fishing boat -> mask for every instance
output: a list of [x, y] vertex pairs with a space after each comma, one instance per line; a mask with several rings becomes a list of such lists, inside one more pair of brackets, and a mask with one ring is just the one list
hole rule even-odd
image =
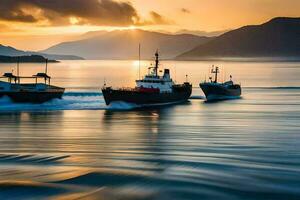
[[[17, 76], [12, 73], [4, 73], [0, 78], [0, 97], [8, 96], [13, 102], [20, 103], [43, 103], [50, 100], [57, 98], [61, 98], [64, 93], [65, 89], [57, 86], [50, 85], [51, 77], [47, 73], [47, 59], [46, 64], [45, 72], [41, 73], [37, 73], [36, 75], [30, 76], [19, 76], [19, 61], [17, 67]], [[34, 80], [31, 83], [30, 80]]]
[[215, 100], [229, 99], [232, 98], [240, 97], [242, 92], [240, 84], [235, 84], [232, 80], [232, 75], [230, 75], [230, 80], [222, 83], [218, 82], [218, 79], [219, 67], [215, 67], [213, 66], [210, 73], [214, 74], [214, 81], [212, 77], [209, 77], [210, 82], [205, 81], [201, 83], [200, 82], [200, 87], [204, 93], [206, 97], [206, 99], [210, 101]]
[[114, 88], [106, 86], [106, 84], [103, 86], [102, 91], [107, 106], [113, 102], [122, 102], [131, 103], [144, 106], [148, 106], [169, 104], [181, 102], [188, 100], [191, 94], [192, 90], [192, 85], [187, 81], [182, 84], [175, 84], [170, 75], [170, 69], [164, 69], [164, 73], [161, 77], [158, 70], [160, 61], [158, 51], [155, 54], [155, 65], [148, 68], [148, 74], [143, 78], [136, 81], [136, 87], [132, 88]]

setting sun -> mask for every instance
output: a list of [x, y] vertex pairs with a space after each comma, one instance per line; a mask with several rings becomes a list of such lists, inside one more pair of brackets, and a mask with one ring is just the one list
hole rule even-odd
[[134, 26], [130, 26], [129, 29], [132, 30], [134, 30], [138, 28]]

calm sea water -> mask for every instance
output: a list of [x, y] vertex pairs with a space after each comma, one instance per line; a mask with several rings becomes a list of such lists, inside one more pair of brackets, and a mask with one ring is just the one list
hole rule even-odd
[[[138, 76], [138, 63], [134, 61], [65, 61], [49, 65], [49, 71], [53, 78], [52, 83], [68, 88], [62, 100], [54, 100], [41, 105], [15, 104], [4, 98], [0, 99], [0, 199], [174, 199], [300, 199], [300, 73], [300, 63], [210, 62], [185, 62], [163, 61], [163, 67], [169, 67], [173, 76], [179, 82], [185, 81], [185, 73], [194, 86], [193, 99], [186, 103], [165, 107], [136, 110], [130, 105], [120, 103], [106, 108], [100, 89], [105, 79], [107, 84], [115, 86], [133, 86], [133, 82]], [[214, 103], [207, 103], [200, 97], [204, 95], [197, 87], [198, 83], [208, 77], [208, 71], [211, 64], [219, 65], [224, 72], [219, 78], [232, 74], [236, 82], [241, 82], [243, 89], [243, 97], [239, 99]], [[31, 75], [43, 70], [43, 66], [34, 64], [22, 64], [20, 74]], [[11, 71], [14, 65], [10, 64], [0, 64], [0, 73]], [[147, 61], [143, 61], [141, 74], [145, 73]]]

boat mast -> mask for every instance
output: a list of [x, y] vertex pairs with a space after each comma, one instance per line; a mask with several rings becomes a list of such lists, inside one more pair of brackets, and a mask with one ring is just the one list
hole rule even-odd
[[212, 69], [211, 73], [214, 73], [215, 74], [215, 78], [214, 83], [217, 83], [217, 78], [219, 71], [219, 67], [216, 67]]
[[17, 74], [18, 84], [20, 84], [19, 71], [19, 66], [20, 58], [18, 55], [17, 60]]
[[158, 70], [159, 62], [159, 58], [158, 49], [155, 54], [155, 67], [154, 68], [155, 72], [155, 76], [158, 76], [157, 72]]
[[47, 74], [48, 68], [48, 59], [46, 57], [45, 63], [46, 61], [45, 70], [45, 74]]
[[141, 49], [141, 46], [139, 42], [139, 81], [140, 79], [140, 61], [141, 51], [140, 53]]
[[48, 68], [48, 58], [46, 58], [45, 61], [45, 79], [44, 77], [45, 81], [45, 84], [47, 84], [47, 78], [48, 80], [48, 85], [50, 85], [51, 77], [47, 76]]

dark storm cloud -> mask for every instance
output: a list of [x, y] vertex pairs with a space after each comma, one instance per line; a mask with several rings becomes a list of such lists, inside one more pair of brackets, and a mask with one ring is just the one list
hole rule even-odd
[[23, 9], [20, 8], [22, 0], [0, 0], [0, 19], [5, 20], [11, 21], [30, 22], [34, 22], [38, 21], [31, 15], [24, 12]]
[[122, 25], [126, 25], [139, 24], [140, 18], [135, 8], [128, 2], [123, 2], [111, 0], [0, 0], [0, 19], [8, 21], [31, 22], [47, 21], [49, 25], [63, 25], [70, 24], [70, 18], [73, 17], [73, 23], [80, 24], [107, 25], [115, 26]]

